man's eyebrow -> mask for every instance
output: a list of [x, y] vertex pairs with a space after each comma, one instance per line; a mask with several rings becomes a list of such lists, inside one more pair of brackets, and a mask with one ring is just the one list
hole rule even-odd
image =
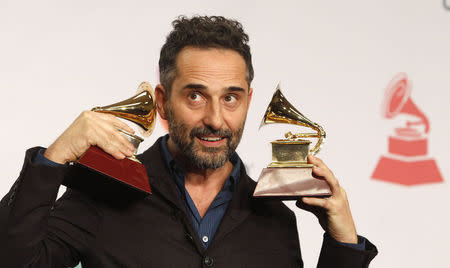
[[235, 86], [231, 86], [227, 88], [227, 91], [240, 91], [245, 92], [244, 88]]
[[207, 87], [201, 84], [198, 84], [190, 83], [186, 85], [182, 88], [184, 89], [188, 89], [203, 90], [207, 89]]
[[[207, 87], [206, 86], [201, 84], [190, 83], [186, 85], [182, 88], [185, 89], [198, 90], [202, 91], [207, 89]], [[241, 87], [235, 86], [232, 86], [228, 87], [224, 90], [231, 92], [236, 91], [240, 91], [245, 92], [245, 89]]]

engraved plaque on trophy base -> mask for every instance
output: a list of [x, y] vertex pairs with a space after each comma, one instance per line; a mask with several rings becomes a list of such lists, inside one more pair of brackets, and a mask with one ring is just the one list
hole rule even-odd
[[108, 154], [98, 147], [94, 146], [91, 146], [78, 161], [78, 163], [90, 169], [107, 176], [110, 178], [125, 184], [138, 190], [151, 194], [151, 190], [146, 169], [145, 166], [134, 160], [127, 158], [119, 160]]
[[260, 176], [255, 190], [253, 196], [256, 197], [268, 197], [286, 200], [290, 200], [297, 199], [302, 196], [311, 196], [318, 197], [329, 196], [331, 195], [331, 191], [326, 181], [321, 179], [314, 178], [312, 175], [312, 167], [294, 168], [287, 167], [285, 168], [273, 168], [269, 167], [263, 169]]

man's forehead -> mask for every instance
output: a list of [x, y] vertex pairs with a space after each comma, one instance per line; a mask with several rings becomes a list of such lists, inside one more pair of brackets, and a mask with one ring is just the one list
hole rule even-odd
[[181, 50], [176, 59], [176, 63], [177, 71], [184, 71], [186, 68], [191, 69], [196, 68], [200, 70], [216, 70], [242, 72], [245, 74], [246, 70], [246, 65], [244, 60], [242, 56], [234, 50], [221, 48], [206, 48], [186, 47]]
[[198, 81], [220, 81], [238, 84], [238, 86], [244, 86], [240, 84], [247, 84], [246, 73], [247, 71], [245, 62], [242, 56], [234, 50], [219, 48], [204, 48], [186, 47], [181, 51], [177, 57], [176, 66], [176, 75], [175, 79], [187, 79], [191, 81], [185, 81], [191, 83]]

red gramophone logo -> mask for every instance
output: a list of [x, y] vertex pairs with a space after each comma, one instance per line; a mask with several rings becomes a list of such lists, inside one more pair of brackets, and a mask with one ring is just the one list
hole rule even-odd
[[425, 115], [421, 112], [411, 99], [411, 83], [406, 74], [401, 73], [394, 77], [387, 87], [383, 107], [383, 116], [388, 119], [396, 117], [405, 119], [405, 125], [401, 127], [395, 128], [394, 134], [389, 136], [388, 141], [388, 154], [380, 157], [376, 168], [372, 176], [373, 179], [406, 185], [412, 185], [442, 182], [443, 180], [435, 160], [428, 156], [428, 135], [430, 128], [429, 122]]

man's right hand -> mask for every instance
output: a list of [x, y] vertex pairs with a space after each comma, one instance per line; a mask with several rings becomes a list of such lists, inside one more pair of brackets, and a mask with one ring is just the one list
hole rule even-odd
[[117, 159], [122, 159], [133, 154], [134, 150], [134, 146], [124, 137], [118, 129], [118, 128], [134, 134], [134, 130], [113, 115], [90, 111], [84, 111], [56, 140], [53, 144], [48, 147], [44, 154], [45, 157], [54, 162], [62, 164], [75, 161], [91, 146], [97, 146]]

